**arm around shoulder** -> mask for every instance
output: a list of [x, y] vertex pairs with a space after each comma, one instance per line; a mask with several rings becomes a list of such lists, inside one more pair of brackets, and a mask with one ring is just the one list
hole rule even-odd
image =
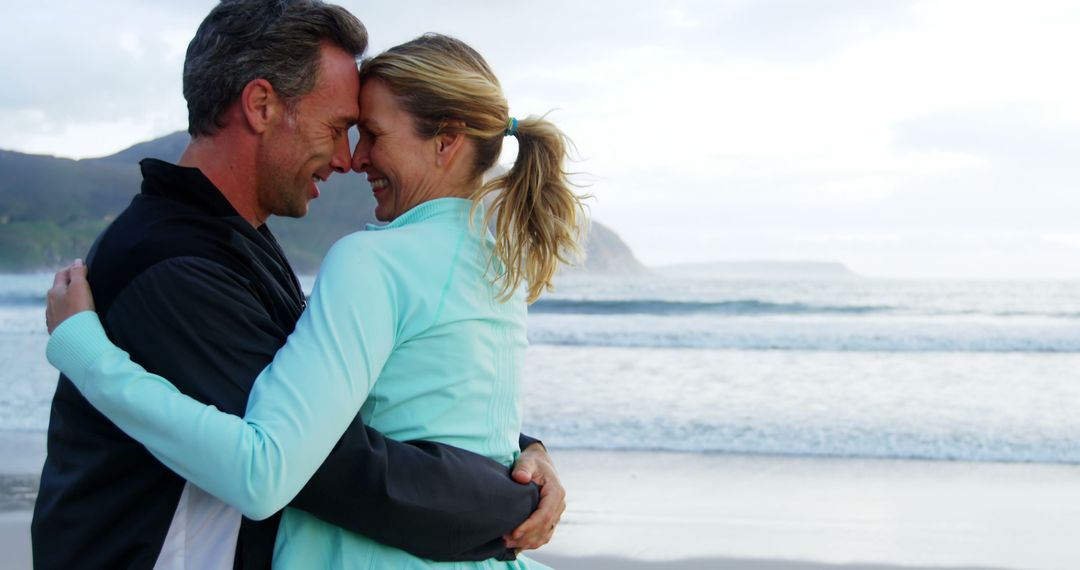
[[[91, 335], [99, 335], [94, 345], [105, 352], [97, 357], [81, 356], [81, 360], [58, 362], [63, 367], [80, 364], [88, 367], [64, 369], [88, 399], [128, 434], [148, 447], [156, 456], [177, 473], [253, 518], [268, 517], [290, 501], [320, 464], [355, 415], [393, 345], [385, 322], [358, 322], [359, 314], [382, 316], [386, 321], [387, 291], [372, 287], [363, 295], [341, 295], [351, 276], [332, 273], [321, 275], [310, 304], [287, 343], [261, 375], [251, 393], [245, 419], [230, 415], [180, 393], [167, 379], [147, 372], [116, 347], [105, 347], [101, 328], [83, 330], [76, 320], [71, 325], [83, 343]], [[71, 334], [51, 340], [50, 352], [65, 354]]]

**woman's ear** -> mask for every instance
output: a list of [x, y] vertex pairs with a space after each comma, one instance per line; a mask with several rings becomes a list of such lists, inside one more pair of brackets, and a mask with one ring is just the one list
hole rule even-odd
[[[434, 139], [435, 145], [435, 153], [436, 165], [443, 168], [448, 167], [455, 162], [457, 156], [461, 154], [467, 140], [467, 136], [458, 129], [449, 129], [445, 131], [441, 129]], [[465, 123], [459, 120], [445, 122], [444, 127], [448, 126], [463, 128]]]

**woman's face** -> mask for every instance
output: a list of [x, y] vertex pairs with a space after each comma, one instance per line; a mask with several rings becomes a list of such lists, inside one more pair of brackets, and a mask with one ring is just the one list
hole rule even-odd
[[433, 140], [424, 140], [416, 134], [412, 116], [401, 107], [397, 98], [379, 78], [369, 78], [361, 85], [359, 101], [360, 115], [358, 126], [360, 136], [352, 160], [352, 170], [366, 174], [377, 203], [375, 215], [379, 221], [391, 221], [410, 209], [426, 201], [445, 196], [445, 190], [440, 171], [435, 166], [435, 144]]

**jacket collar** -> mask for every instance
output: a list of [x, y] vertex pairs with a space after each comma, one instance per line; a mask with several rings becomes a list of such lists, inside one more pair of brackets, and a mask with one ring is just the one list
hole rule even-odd
[[184, 167], [148, 157], [139, 162], [143, 177], [142, 194], [159, 196], [190, 205], [215, 216], [239, 216], [237, 212], [217, 187], [197, 168]]

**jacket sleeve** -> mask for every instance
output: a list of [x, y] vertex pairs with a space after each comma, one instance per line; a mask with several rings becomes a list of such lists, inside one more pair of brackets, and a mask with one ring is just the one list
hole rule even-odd
[[[315, 478], [296, 505], [336, 524], [420, 555], [441, 559], [476, 558], [505, 554], [493, 539], [523, 520], [536, 504], [536, 489], [510, 482], [502, 465], [460, 450], [426, 442], [410, 445], [392, 441], [364, 427], [355, 415], [393, 344], [390, 289], [378, 280], [365, 279], [365, 295], [357, 295], [355, 277], [349, 268], [330, 265], [318, 283], [310, 306], [286, 346], [256, 382], [243, 420], [180, 394], [167, 380], [146, 373], [106, 340], [92, 313], [76, 316], [50, 342], [50, 358], [74, 374], [73, 380], [93, 404], [182, 476], [255, 518], [269, 516], [287, 503], [314, 472]], [[250, 378], [228, 374], [253, 361], [269, 362], [282, 336], [237, 275], [201, 260], [160, 269], [156, 285], [170, 283], [171, 291], [150, 287], [132, 292], [126, 309], [119, 299], [110, 312], [110, 320], [167, 298], [171, 305], [156, 312], [171, 316], [146, 325], [165, 326], [171, 324], [192, 329], [196, 351], [214, 354], [176, 384], [185, 392], [234, 409], [252, 384]], [[184, 359], [192, 357], [183, 342], [170, 352]], [[496, 486], [507, 503], [494, 503], [489, 484]], [[224, 324], [242, 321], [240, 331]], [[327, 297], [336, 299], [331, 311], [325, 301]]]

